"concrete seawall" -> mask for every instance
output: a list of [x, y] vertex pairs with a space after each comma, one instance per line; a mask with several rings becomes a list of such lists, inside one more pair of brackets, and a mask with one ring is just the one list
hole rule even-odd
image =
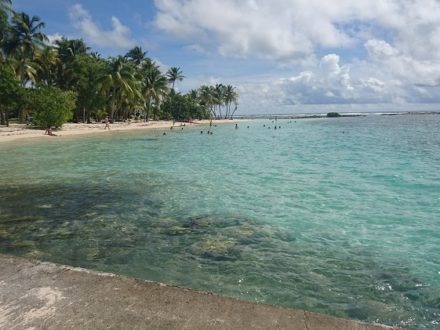
[[33, 261], [0, 254], [0, 329], [294, 329], [357, 330], [392, 329], [381, 325], [372, 325], [303, 311], [253, 303], [231, 298], [116, 275], [57, 265], [52, 263]]

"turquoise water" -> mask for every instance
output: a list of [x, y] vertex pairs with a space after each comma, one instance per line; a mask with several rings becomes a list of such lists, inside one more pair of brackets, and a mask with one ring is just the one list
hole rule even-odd
[[215, 127], [213, 136], [205, 134], [209, 127], [187, 128], [183, 130], [143, 132], [113, 132], [109, 134], [74, 138], [65, 137], [0, 145], [0, 252], [13, 254], [124, 274], [238, 297], [249, 300], [325, 313], [338, 316], [411, 328], [432, 329], [440, 327], [440, 115], [419, 115], [415, 116], [373, 116], [352, 118], [276, 121], [281, 129], [273, 130], [274, 122], [265, 120], [242, 123], [237, 131], [231, 123]]

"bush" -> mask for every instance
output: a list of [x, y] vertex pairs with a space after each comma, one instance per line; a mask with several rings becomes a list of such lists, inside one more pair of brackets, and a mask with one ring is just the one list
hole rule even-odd
[[32, 122], [37, 126], [42, 128], [61, 127], [62, 125], [73, 117], [73, 111], [76, 105], [76, 94], [71, 91], [61, 91], [60, 89], [52, 87], [43, 87], [34, 90], [30, 90], [30, 97], [31, 105], [33, 109], [32, 114]]

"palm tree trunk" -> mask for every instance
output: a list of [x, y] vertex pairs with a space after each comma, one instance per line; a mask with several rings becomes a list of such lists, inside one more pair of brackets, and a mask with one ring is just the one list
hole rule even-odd
[[6, 121], [5, 117], [6, 119], [5, 112], [2, 110], [0, 110], [0, 125], [6, 125]]
[[116, 95], [114, 88], [113, 90], [110, 108], [111, 113], [110, 114], [110, 118], [111, 118], [113, 122], [114, 120], [114, 116], [116, 105], [116, 97], [115, 93]]
[[231, 120], [233, 116], [237, 110], [237, 105], [234, 109], [235, 110], [231, 113], [230, 118], [231, 116]]

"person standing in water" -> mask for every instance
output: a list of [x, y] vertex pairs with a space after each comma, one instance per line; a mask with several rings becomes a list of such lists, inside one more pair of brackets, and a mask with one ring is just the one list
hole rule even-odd
[[235, 127], [235, 129], [238, 129], [238, 124], [236, 122]]

